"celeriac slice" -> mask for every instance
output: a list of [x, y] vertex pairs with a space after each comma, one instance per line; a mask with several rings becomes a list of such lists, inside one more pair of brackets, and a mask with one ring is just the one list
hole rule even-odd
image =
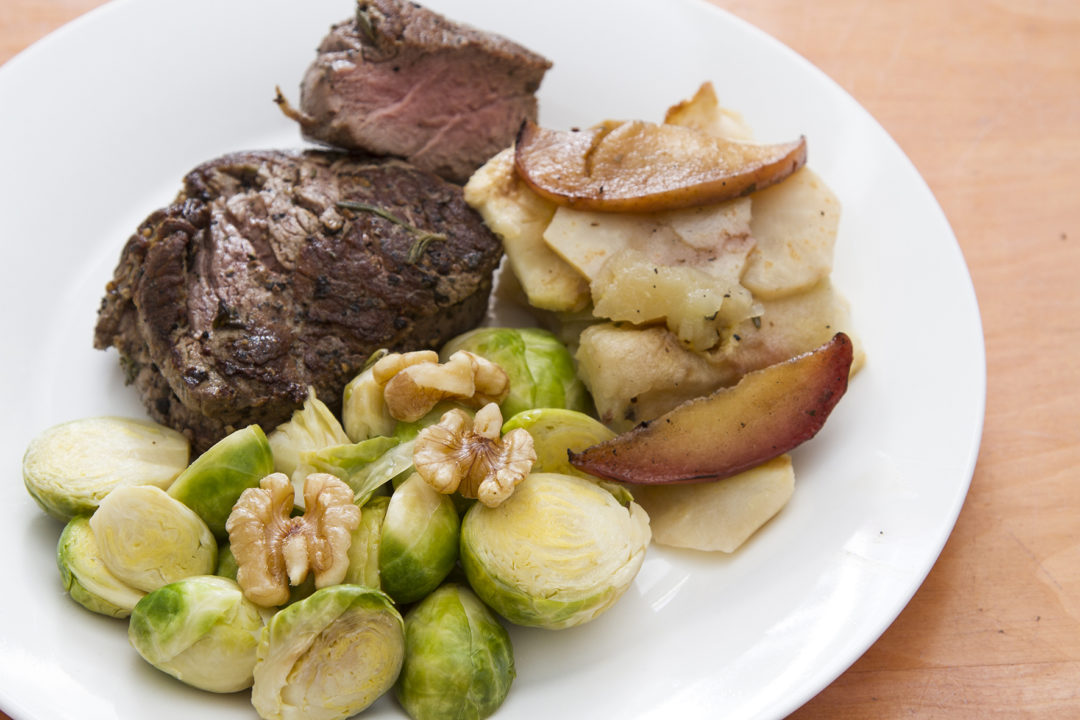
[[752, 217], [749, 230], [757, 243], [749, 258], [743, 282], [756, 296], [765, 299], [774, 299], [806, 290], [829, 276], [832, 269], [834, 247], [840, 219], [840, 203], [828, 186], [810, 169], [804, 167], [781, 183], [752, 194]]
[[794, 472], [790, 456], [785, 454], [734, 476], [718, 481], [687, 485], [665, 486], [632, 486], [632, 493], [636, 501], [649, 514], [654, 543], [662, 545], [708, 551], [734, 552], [787, 503], [794, 491]]
[[571, 312], [583, 309], [589, 302], [588, 282], [544, 243], [542, 236], [555, 211], [555, 205], [531, 191], [516, 174], [513, 164], [513, 149], [509, 148], [496, 155], [475, 173], [464, 187], [465, 201], [480, 213], [488, 227], [501, 238], [510, 266], [531, 305], [542, 310]]

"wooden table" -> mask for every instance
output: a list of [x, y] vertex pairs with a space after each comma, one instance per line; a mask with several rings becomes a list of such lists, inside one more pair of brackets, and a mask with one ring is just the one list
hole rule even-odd
[[[713, 0], [789, 45], [834, 78], [879, 120], [920, 169], [949, 217], [971, 270], [982, 311], [988, 355], [988, 392], [984, 439], [971, 490], [952, 537], [921, 590], [881, 639], [848, 671], [793, 716], [799, 720], [858, 718], [1080, 718], [1080, 327], [1080, 4], [1074, 0], [910, 0], [904, 3], [857, 0]], [[100, 4], [102, 0], [0, 0], [0, 63], [66, 21]]]

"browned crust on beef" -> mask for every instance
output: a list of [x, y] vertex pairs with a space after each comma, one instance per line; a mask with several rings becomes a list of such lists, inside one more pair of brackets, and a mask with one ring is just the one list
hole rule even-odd
[[[486, 310], [493, 272], [501, 256], [500, 244], [463, 200], [459, 188], [401, 162], [322, 152], [289, 153], [270, 151], [231, 154], [193, 169], [175, 203], [150, 215], [126, 244], [99, 311], [94, 346], [117, 348], [129, 382], [134, 384], [152, 418], [185, 432], [200, 451], [234, 429], [256, 422], [269, 431], [304, 401], [309, 384], [334, 411], [340, 408], [342, 389], [374, 350], [384, 347], [400, 350], [440, 346], [446, 339], [480, 323]], [[408, 258], [420, 232], [438, 233], [414, 263]], [[396, 222], [369, 211], [347, 209], [341, 202], [371, 205], [392, 214]]]

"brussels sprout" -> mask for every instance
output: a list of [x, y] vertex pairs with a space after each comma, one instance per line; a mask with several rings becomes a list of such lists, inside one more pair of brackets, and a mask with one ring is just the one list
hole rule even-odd
[[310, 573], [299, 585], [289, 586], [289, 597], [285, 604], [286, 606], [293, 604], [309, 597], [316, 591], [314, 573]]
[[405, 661], [395, 689], [396, 698], [414, 720], [480, 720], [493, 714], [505, 699], [515, 675], [512, 644], [508, 633], [491, 611], [465, 586], [448, 583], [418, 603], [405, 617]]
[[308, 720], [340, 720], [360, 712], [393, 686], [402, 665], [404, 653], [404, 621], [387, 596], [377, 590], [356, 585], [345, 584], [320, 589], [309, 597], [277, 612], [264, 629], [259, 644], [251, 701], [260, 716], [266, 720], [301, 718]]
[[252, 686], [258, 641], [263, 627], [263, 619], [258, 608], [245, 598], [235, 581], [212, 575], [191, 577], [166, 585], [146, 595], [135, 607], [130, 619], [128, 633], [130, 643], [143, 658], [153, 666], [187, 684], [204, 690], [221, 693], [235, 692]]
[[57, 548], [57, 561], [65, 589], [71, 598], [93, 612], [117, 618], [126, 618], [145, 593], [126, 584], [110, 572], [103, 561], [87, 516], [76, 516], [69, 521], [61, 534]]
[[348, 553], [349, 562], [344, 583], [362, 585], [377, 589], [381, 588], [379, 576], [379, 550], [382, 526], [389, 502], [389, 497], [374, 497], [363, 505], [360, 524], [352, 534], [352, 540]]
[[306, 453], [337, 445], [347, 445], [352, 442], [346, 434], [338, 420], [324, 403], [318, 399], [313, 388], [309, 388], [308, 396], [302, 408], [295, 411], [289, 421], [278, 426], [267, 437], [273, 454], [275, 470], [289, 476], [294, 486], [297, 506], [304, 508], [303, 489], [304, 481], [309, 473], [314, 472], [313, 468], [305, 462], [304, 457]]
[[579, 476], [596, 482], [613, 495], [620, 504], [627, 508], [633, 499], [631, 492], [617, 482], [591, 475], [574, 467], [569, 461], [568, 450], [579, 451], [614, 437], [615, 433], [593, 417], [577, 411], [555, 408], [538, 408], [519, 413], [504, 423], [502, 430], [504, 434], [518, 427], [526, 429], [533, 438], [537, 459], [533, 466], [533, 472], [551, 472]]
[[538, 408], [520, 412], [507, 420], [502, 427], [503, 435], [517, 428], [524, 428], [532, 436], [537, 459], [533, 466], [533, 472], [550, 472], [591, 477], [571, 465], [568, 458], [568, 450], [580, 451], [590, 446], [614, 437], [615, 433], [593, 417], [577, 411], [558, 408]]
[[437, 423], [445, 413], [453, 409], [459, 409], [471, 417], [475, 415], [476, 410], [457, 402], [445, 400], [439, 403], [421, 419], [411, 422], [398, 422], [394, 430], [394, 436], [402, 441], [414, 440], [424, 428]]
[[352, 482], [369, 487], [384, 487], [389, 480], [396, 487], [413, 473], [413, 460], [414, 440], [408, 440], [396, 445], [366, 467], [356, 472], [351, 478]]
[[177, 477], [168, 490], [169, 495], [185, 504], [201, 517], [220, 542], [229, 536], [224, 526], [233, 507], [243, 490], [258, 486], [260, 480], [274, 471], [274, 459], [267, 439], [259, 425], [250, 425], [223, 438], [201, 455]]
[[342, 421], [346, 434], [354, 443], [373, 437], [390, 435], [395, 428], [396, 420], [391, 416], [384, 400], [384, 387], [374, 380], [372, 368], [376, 360], [385, 355], [386, 351], [379, 351], [371, 356], [364, 370], [346, 385], [343, 394]]
[[511, 392], [499, 406], [504, 416], [509, 417], [524, 410], [541, 407], [566, 408], [588, 413], [592, 405], [587, 391], [577, 376], [573, 358], [565, 346], [551, 333], [537, 328], [485, 328], [472, 330], [449, 341], [443, 348], [441, 353], [444, 358], [459, 350], [468, 350], [501, 366], [510, 378]]
[[624, 507], [612, 494], [594, 482], [580, 477], [550, 473], [535, 473], [526, 478], [507, 501], [492, 509], [477, 502], [464, 516], [461, 533], [461, 561], [469, 583], [480, 598], [502, 616], [517, 624], [555, 629], [571, 627], [591, 620], [612, 606], [632, 582], [641, 566], [651, 536], [647, 514], [633, 502]]
[[236, 581], [238, 570], [238, 564], [229, 544], [225, 543], [218, 546], [218, 552], [217, 563], [214, 575]]
[[92, 513], [113, 488], [129, 485], [152, 485], [166, 489], [188, 464], [190, 447], [187, 438], [172, 429], [148, 421], [108, 416], [82, 419], [57, 425], [41, 433], [31, 441], [23, 458], [23, 479], [28, 492], [49, 515], [66, 522], [76, 515]]
[[155, 486], [132, 486], [116, 488], [103, 501], [89, 521], [106, 567], [122, 581], [138, 589], [149, 592], [169, 583], [189, 576], [212, 574], [216, 566], [217, 545], [213, 535], [201, 518], [185, 505]]
[[378, 436], [352, 444], [330, 446], [304, 455], [304, 462], [315, 471], [329, 473], [337, 477], [350, 486], [354, 492], [356, 502], [362, 505], [370, 498], [372, 494], [393, 477], [385, 472], [378, 472], [383, 465], [372, 467], [372, 465], [400, 443], [396, 438]]
[[460, 523], [458, 514], [450, 497], [434, 490], [417, 474], [413, 474], [395, 490], [390, 499], [382, 525], [379, 549], [379, 576], [382, 589], [397, 603], [408, 603], [420, 599], [434, 590], [445, 579], [457, 560]]

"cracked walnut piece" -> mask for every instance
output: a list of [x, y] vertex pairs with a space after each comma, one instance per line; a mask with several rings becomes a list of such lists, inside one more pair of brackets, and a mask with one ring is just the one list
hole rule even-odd
[[438, 423], [422, 430], [415, 440], [413, 459], [416, 470], [431, 487], [445, 495], [458, 491], [464, 497], [479, 499], [487, 507], [496, 507], [510, 496], [515, 488], [529, 473], [536, 458], [532, 435], [522, 428], [518, 428], [500, 437], [502, 417], [497, 404], [489, 403], [477, 412], [474, 421], [461, 409], [453, 409], [444, 414]]
[[348, 566], [348, 553], [352, 532], [359, 526], [361, 511], [355, 503], [352, 489], [336, 477], [325, 473], [314, 473], [307, 476], [304, 486], [305, 514], [299, 517], [290, 517], [294, 503], [294, 489], [288, 477], [282, 473], [274, 473], [261, 479], [260, 488], [249, 488], [242, 493], [226, 524], [232, 550], [238, 566], [237, 581], [246, 597], [257, 605], [268, 607], [284, 604], [289, 598], [289, 585], [299, 585], [313, 570], [316, 588], [342, 583]]
[[432, 351], [418, 351], [402, 354], [394, 353], [379, 360], [372, 368], [373, 379], [384, 387], [384, 398], [389, 412], [395, 419], [406, 422], [419, 420], [432, 410], [439, 401], [446, 399], [458, 400], [479, 407], [492, 402], [501, 402], [510, 391], [509, 377], [503, 369], [485, 358], [468, 351], [459, 351], [452, 354], [445, 363], [439, 363], [437, 354]]

